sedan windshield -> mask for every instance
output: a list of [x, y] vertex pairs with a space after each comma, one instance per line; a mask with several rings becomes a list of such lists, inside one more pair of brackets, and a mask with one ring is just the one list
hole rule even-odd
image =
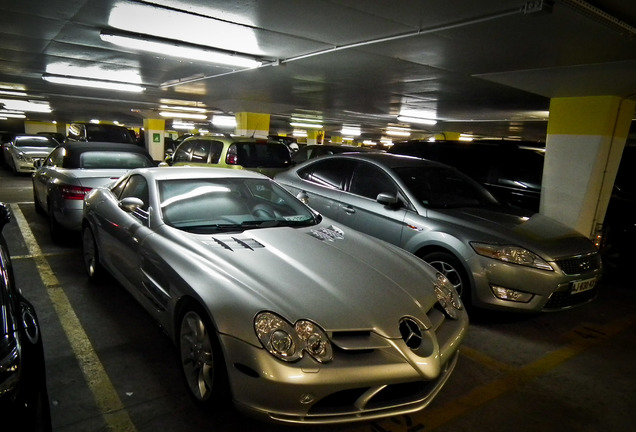
[[394, 170], [411, 192], [422, 205], [431, 208], [489, 207], [500, 205], [498, 201], [482, 186], [467, 176], [454, 169], [442, 167], [421, 166], [423, 167], [408, 167], [394, 168]]
[[50, 138], [42, 136], [44, 137], [17, 137], [15, 141], [15, 147], [34, 147], [53, 148], [60, 144]]
[[317, 224], [316, 215], [302, 203], [272, 181], [265, 179], [225, 178], [223, 179], [185, 179], [163, 180], [158, 183], [163, 220], [166, 224], [186, 231], [200, 233], [234, 232], [249, 229], [277, 226], [307, 226]]

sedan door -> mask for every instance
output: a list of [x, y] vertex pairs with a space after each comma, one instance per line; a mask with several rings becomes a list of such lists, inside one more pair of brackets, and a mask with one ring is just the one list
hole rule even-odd
[[[380, 167], [366, 162], [361, 162], [355, 167], [350, 183], [342, 196], [337, 220], [350, 227], [396, 245], [400, 246], [402, 233], [405, 226], [404, 222], [408, 211], [403, 204], [398, 186]], [[397, 199], [395, 204], [377, 202], [380, 194]]]

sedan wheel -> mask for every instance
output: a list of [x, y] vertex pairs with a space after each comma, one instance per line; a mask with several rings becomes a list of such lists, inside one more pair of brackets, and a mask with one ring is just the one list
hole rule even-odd
[[179, 336], [179, 346], [181, 366], [188, 387], [192, 395], [197, 401], [202, 403], [212, 400], [220, 399], [225, 390], [226, 381], [223, 358], [215, 336], [213, 327], [203, 318], [204, 314], [194, 309], [190, 309], [182, 318]]
[[82, 238], [83, 254], [84, 266], [87, 274], [91, 280], [95, 280], [99, 278], [103, 270], [101, 265], [99, 262], [99, 254], [95, 238], [92, 231], [89, 227], [84, 227], [82, 233]]
[[468, 295], [469, 287], [468, 280], [460, 263], [455, 257], [447, 253], [441, 252], [435, 252], [422, 256], [421, 258], [428, 263], [447, 278], [454, 287], [465, 303], [470, 299]]

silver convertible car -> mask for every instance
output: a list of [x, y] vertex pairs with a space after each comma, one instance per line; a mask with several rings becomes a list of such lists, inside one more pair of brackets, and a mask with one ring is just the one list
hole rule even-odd
[[85, 199], [83, 230], [83, 256], [90, 279], [107, 269], [157, 321], [176, 344], [188, 389], [197, 401], [214, 409], [218, 401], [231, 400], [241, 410], [268, 421], [312, 424], [361, 421], [416, 411], [426, 406], [442, 388], [456, 364], [459, 346], [468, 328], [468, 317], [456, 292], [445, 277], [424, 262], [398, 248], [322, 218], [266, 176], [249, 171], [218, 168], [168, 167], [133, 170], [110, 186], [93, 189]]
[[586, 303], [596, 296], [601, 272], [601, 260], [595, 245], [582, 235], [550, 218], [502, 205], [483, 187], [455, 169], [443, 164], [412, 157], [378, 153], [352, 154], [328, 156], [307, 162], [276, 176], [275, 180], [294, 194], [299, 195], [314, 209], [338, 222], [395, 244], [420, 257], [446, 275], [467, 302], [483, 308], [531, 312], [561, 310]]

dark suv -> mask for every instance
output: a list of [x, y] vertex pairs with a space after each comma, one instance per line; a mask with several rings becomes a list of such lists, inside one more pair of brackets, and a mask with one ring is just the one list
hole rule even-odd
[[395, 143], [388, 151], [390, 153], [408, 155], [433, 160], [453, 166], [484, 185], [499, 201], [515, 206], [538, 212], [539, 207], [545, 148], [544, 144], [536, 142], [524, 142], [493, 140], [484, 140], [468, 142], [456, 141], [437, 141], [433, 142], [418, 140]]

